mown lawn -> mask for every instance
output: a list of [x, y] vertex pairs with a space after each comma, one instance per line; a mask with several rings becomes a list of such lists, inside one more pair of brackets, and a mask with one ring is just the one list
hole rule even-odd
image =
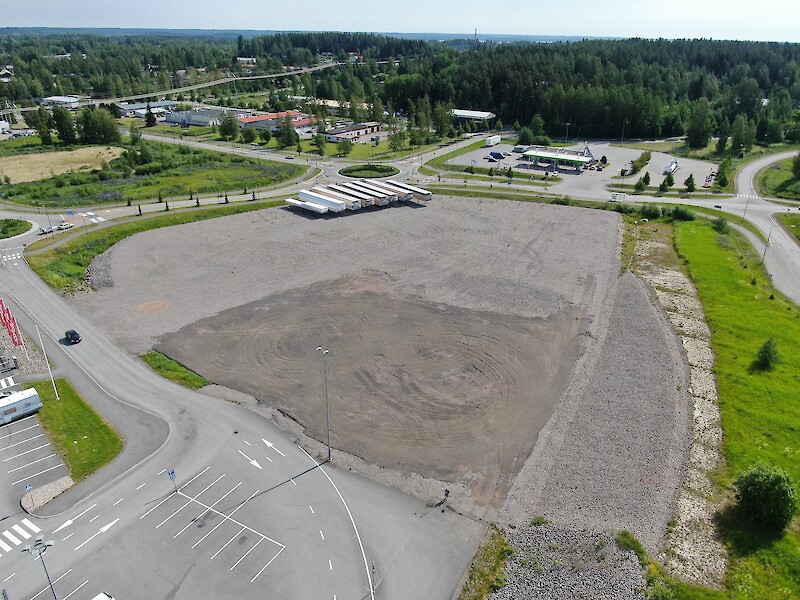
[[73, 480], [77, 482], [87, 477], [115, 458], [122, 451], [123, 441], [119, 435], [72, 387], [67, 380], [57, 379], [56, 384], [60, 396], [57, 401], [50, 381], [32, 382], [30, 386], [35, 387], [44, 405], [39, 412], [39, 421], [66, 465]]
[[792, 169], [793, 158], [772, 165], [760, 173], [757, 179], [757, 187], [760, 193], [767, 196], [783, 198], [795, 200], [800, 200], [800, 179], [793, 176]]
[[[800, 482], [800, 313], [797, 306], [773, 290], [754, 250], [736, 232], [720, 235], [707, 223], [698, 221], [675, 224], [675, 245], [697, 287], [711, 331], [716, 360], [716, 373], [725, 440], [724, 451], [729, 469], [720, 475], [721, 482], [727, 485], [738, 474], [761, 459], [786, 469], [795, 482]], [[800, 598], [800, 527], [797, 516], [786, 533], [780, 536], [753, 527], [733, 508], [720, 518], [731, 555], [725, 597], [748, 599], [777, 599]], [[752, 369], [757, 350], [771, 335], [775, 338], [781, 359], [771, 372]], [[682, 588], [681, 598], [703, 598], [688, 588]]]

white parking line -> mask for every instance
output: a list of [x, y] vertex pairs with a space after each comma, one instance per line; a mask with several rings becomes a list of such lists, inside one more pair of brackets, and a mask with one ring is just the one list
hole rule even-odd
[[120, 498], [120, 499], [116, 501], [113, 505], [114, 506], [116, 506], [124, 500], [124, 498]]
[[282, 546], [279, 550], [264, 566], [250, 581], [251, 583], [255, 581], [255, 580], [263, 571], [267, 569], [270, 565], [279, 555], [285, 548], [285, 546]]
[[[193, 524], [204, 514], [209, 511], [204, 510], [194, 518], [182, 529], [172, 538], [175, 539]], [[244, 482], [240, 482], [230, 490], [213, 504], [212, 503], [211, 508], [220, 502], [231, 493], [237, 489]]]
[[52, 581], [51, 585], [45, 587], [30, 599], [34, 600], [42, 594], [46, 592], [51, 590], [51, 586], [58, 582], [72, 572], [71, 568], [58, 578]]
[[69, 598], [88, 583], [88, 580], [87, 580], [79, 586], [74, 590], [67, 595], [63, 597], [63, 600], [67, 600]]
[[8, 576], [4, 579], [3, 580], [4, 583], [11, 579], [16, 573], [15, 572]]
[[312, 514], [314, 514], [314, 510], [312, 506], [310, 505], [309, 504], [309, 508]]
[[31, 429], [34, 429], [38, 427], [38, 425], [35, 425], [22, 429], [14, 432], [2, 437], [0, 437], [0, 441], [6, 439], [23, 432], [28, 431]]
[[16, 485], [24, 481], [27, 481], [35, 477], [64, 466], [63, 464], [60, 464], [35, 474], [19, 480], [12, 483], [12, 485]]
[[10, 474], [16, 471], [20, 470], [37, 463], [46, 460], [55, 456], [57, 455], [55, 453], [50, 455], [43, 458], [38, 459], [27, 464], [13, 469], [7, 472]]
[[99, 518], [100, 514], [96, 515], [89, 520], [89, 523], [91, 523], [98, 518]]
[[174, 491], [173, 493], [171, 493], [160, 502], [153, 507], [140, 517], [140, 520], [144, 519], [148, 515], [155, 510], [172, 497], [175, 493]]
[[324, 541], [325, 537], [324, 538], [324, 534], [322, 530], [320, 530], [320, 535], [322, 540]]
[[[251, 496], [231, 512], [230, 515], [225, 515], [217, 511], [213, 511], [219, 515], [224, 516], [223, 520], [219, 523], [210, 531], [193, 545], [192, 548], [194, 548], [203, 541], [229, 518], [234, 514], [255, 496], [261, 490], [256, 490]], [[231, 519], [235, 523], [241, 526], [241, 524]], [[209, 507], [204, 507], [210, 510], [214, 510]], [[253, 532], [259, 535], [262, 535], [257, 532]]]
[[135, 488], [137, 491], [146, 485], [146, 483], [143, 483], [139, 485], [139, 486]]
[[212, 560], [226, 547], [238, 536], [246, 529], [243, 527], [235, 534], [215, 553], [210, 557]]
[[210, 484], [193, 498], [181, 493], [184, 497], [189, 498], [185, 504], [175, 511], [155, 527], [158, 528], [165, 523], [193, 501], [225, 476], [223, 474]]
[[75, 532], [73, 532], [69, 534], [61, 541], [65, 541], [67, 540], [74, 535]]
[[262, 542], [264, 538], [260, 539], [244, 554], [229, 570], [232, 571], [244, 558]]
[[35, 451], [48, 447], [50, 444], [48, 443], [43, 445], [27, 451], [21, 453], [12, 457], [7, 458], [2, 462], [7, 462], [15, 459]]
[[5, 447], [5, 448], [0, 449], [0, 451], [6, 450], [25, 443], [34, 439], [40, 438], [41, 437], [45, 437], [43, 433], [36, 436], [27, 439]]

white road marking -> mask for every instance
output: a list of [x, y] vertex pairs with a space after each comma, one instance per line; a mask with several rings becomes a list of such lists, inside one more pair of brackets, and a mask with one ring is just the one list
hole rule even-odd
[[88, 580], [85, 581], [79, 586], [74, 590], [67, 595], [63, 597], [63, 600], [67, 600], [69, 598], [88, 583]]
[[[31, 598], [30, 600], [34, 600], [42, 594], [51, 591], [50, 585], [48, 585]], [[66, 571], [66, 572], [56, 579], [52, 581], [52, 585], [58, 582], [72, 572], [71, 568]]]
[[329, 560], [329, 568], [332, 572], [333, 569], [332, 566], [332, 562], [333, 561]]
[[16, 573], [14, 572], [3, 580], [4, 583], [11, 579]]
[[268, 448], [274, 449], [279, 454], [283, 457], [285, 457], [285, 454], [283, 453], [269, 441], [262, 438], [262, 440]]
[[99, 531], [75, 548], [76, 551], [88, 543], [101, 534], [106, 532], [115, 524], [120, 520], [115, 518], [115, 520], [100, 528]]
[[12, 551], [12, 547], [8, 545], [1, 539], [0, 540], [0, 548], [1, 548], [6, 552], [10, 552]]
[[297, 486], [297, 484], [294, 480], [293, 478], [291, 479], [290, 479], [293, 484], [293, 485]]
[[56, 529], [54, 532], [54, 534], [70, 525], [76, 520], [97, 506], [96, 503], [79, 513], [74, 519], [69, 519]]
[[232, 571], [246, 556], [262, 542], [264, 538], [261, 538], [228, 570]]
[[[15, 459], [35, 451], [48, 447], [50, 444], [48, 443], [43, 445], [21, 453], [17, 455], [4, 459], [3, 463], [4, 462], [7, 462]], [[19, 443], [23, 443], [25, 442], [21, 442]]]
[[[174, 539], [176, 538], [187, 529], [203, 515], [208, 511], [204, 510], [193, 519], [181, 530], [172, 538]], [[210, 506], [212, 507], [220, 502], [231, 493], [237, 489], [244, 482], [240, 482]]]
[[314, 514], [314, 510], [312, 506], [309, 505], [309, 508], [312, 514]]
[[32, 531], [35, 533], [40, 533], [41, 530], [33, 523], [28, 519], [24, 517], [21, 521], [21, 522]]
[[146, 483], [143, 483], [139, 485], [139, 486], [135, 488], [137, 491], [146, 485]]
[[37, 476], [59, 468], [64, 466], [62, 463], [53, 467], [46, 469], [35, 474], [22, 479], [16, 481], [11, 484], [16, 485], [24, 481], [27, 481]]
[[166, 469], [162, 469], [157, 475], [162, 475], [165, 471], [166, 473]]
[[3, 532], [4, 536], [15, 545], [20, 545], [21, 541], [15, 536], [10, 532], [7, 530]]
[[120, 499], [116, 501], [113, 505], [114, 506], [116, 506], [124, 500], [124, 498], [120, 498]]
[[[31, 440], [43, 437], [44, 435], [43, 433], [36, 436], [27, 439], [5, 447], [1, 449], [0, 450], [1, 451], [23, 444]], [[5, 459], [8, 460], [10, 459]]]
[[322, 540], [324, 540], [325, 539], [324, 534], [322, 530], [320, 530], [320, 535]]
[[99, 515], [96, 515], [89, 520], [89, 524], [90, 523], [97, 519], [101, 515], [97, 514]]
[[171, 493], [160, 502], [154, 506], [144, 514], [140, 517], [140, 520], [144, 519], [148, 515], [159, 507], [176, 493], [174, 492], [172, 493]]
[[249, 446], [251, 446], [251, 444], [249, 442], [245, 441], [244, 442], [245, 444]]
[[[210, 507], [205, 507], [223, 517], [223, 520], [219, 523], [210, 531], [194, 544], [191, 548], [194, 548], [204, 540], [227, 520], [230, 519], [234, 523], [244, 528], [242, 524], [229, 518], [234, 514], [248, 502], [259, 493], [260, 490], [256, 490], [250, 497], [237, 507], [228, 515], [216, 511]], [[254, 533], [261, 535], [260, 533], [250, 530]]]
[[31, 429], [35, 429], [39, 425], [32, 425], [34, 426], [27, 427], [23, 429], [13, 432], [5, 436], [1, 437], [0, 436], [0, 441], [1, 441], [10, 437], [29, 430]]
[[285, 548], [286, 547], [282, 545], [282, 546], [278, 552], [274, 555], [272, 559], [266, 563], [264, 567], [250, 580], [251, 584], [264, 570], [266, 570], [269, 566], [279, 555]]
[[256, 460], [252, 459], [243, 452], [241, 450], [237, 451], [245, 458], [254, 466], [261, 470], [262, 470], [262, 468], [258, 462]]
[[17, 524], [16, 524], [12, 526], [12, 529], [23, 538], [26, 540], [31, 538], [32, 536], [30, 534]]
[[61, 541], [65, 541], [74, 535], [75, 532], [73, 532], [69, 534]]
[[223, 474], [210, 484], [193, 498], [192, 498], [183, 494], [180, 494], [189, 499], [185, 504], [175, 511], [155, 527], [158, 528], [165, 523], [193, 501], [194, 500], [224, 477], [225, 475]]
[[18, 470], [23, 469], [36, 463], [44, 461], [55, 456], [56, 456], [56, 454], [52, 454], [50, 455], [36, 460], [19, 467], [13, 469], [7, 472], [10, 474]]
[[210, 557], [212, 560], [226, 547], [238, 536], [246, 529], [243, 527], [235, 534], [215, 553]]
[[369, 585], [370, 595], [371, 600], [374, 600], [374, 590], [371, 573], [369, 567], [361, 538], [351, 512], [341, 493], [336, 485], [324, 469], [302, 446], [298, 446], [313, 463], [317, 465], [319, 469], [325, 476], [331, 484], [342, 502], [351, 521], [362, 555]]

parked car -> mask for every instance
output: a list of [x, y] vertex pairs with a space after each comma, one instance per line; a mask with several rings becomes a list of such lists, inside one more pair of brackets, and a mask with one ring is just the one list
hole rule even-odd
[[72, 223], [66, 222], [62, 222], [58, 227], [59, 230], [65, 230], [70, 229], [75, 227], [76, 226]]
[[82, 339], [80, 335], [76, 330], [70, 329], [65, 332], [65, 338], [69, 344], [75, 344], [80, 343]]
[[501, 153], [506, 157], [509, 157], [513, 155], [509, 152], [505, 151]]
[[40, 228], [40, 234], [49, 234], [58, 231], [58, 226], [50, 226], [52, 227], [48, 227]]
[[487, 160], [487, 161], [492, 163], [496, 163], [498, 162], [495, 158], [491, 157], [490, 156]]

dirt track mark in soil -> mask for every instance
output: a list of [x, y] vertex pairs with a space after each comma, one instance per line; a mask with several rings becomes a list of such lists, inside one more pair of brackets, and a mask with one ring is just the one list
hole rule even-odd
[[386, 275], [366, 270], [354, 276], [276, 295], [202, 320], [164, 337], [155, 348], [219, 384], [249, 392], [263, 403], [286, 412], [305, 426], [309, 435], [323, 441], [325, 434], [322, 356], [315, 350], [320, 344], [332, 350], [329, 360], [329, 393], [334, 446], [380, 466], [471, 485], [475, 501], [492, 505], [502, 501], [514, 474], [527, 457], [566, 384], [579, 349], [578, 337], [581, 321], [576, 310], [564, 310], [546, 320], [518, 317], [436, 304], [400, 293]]

